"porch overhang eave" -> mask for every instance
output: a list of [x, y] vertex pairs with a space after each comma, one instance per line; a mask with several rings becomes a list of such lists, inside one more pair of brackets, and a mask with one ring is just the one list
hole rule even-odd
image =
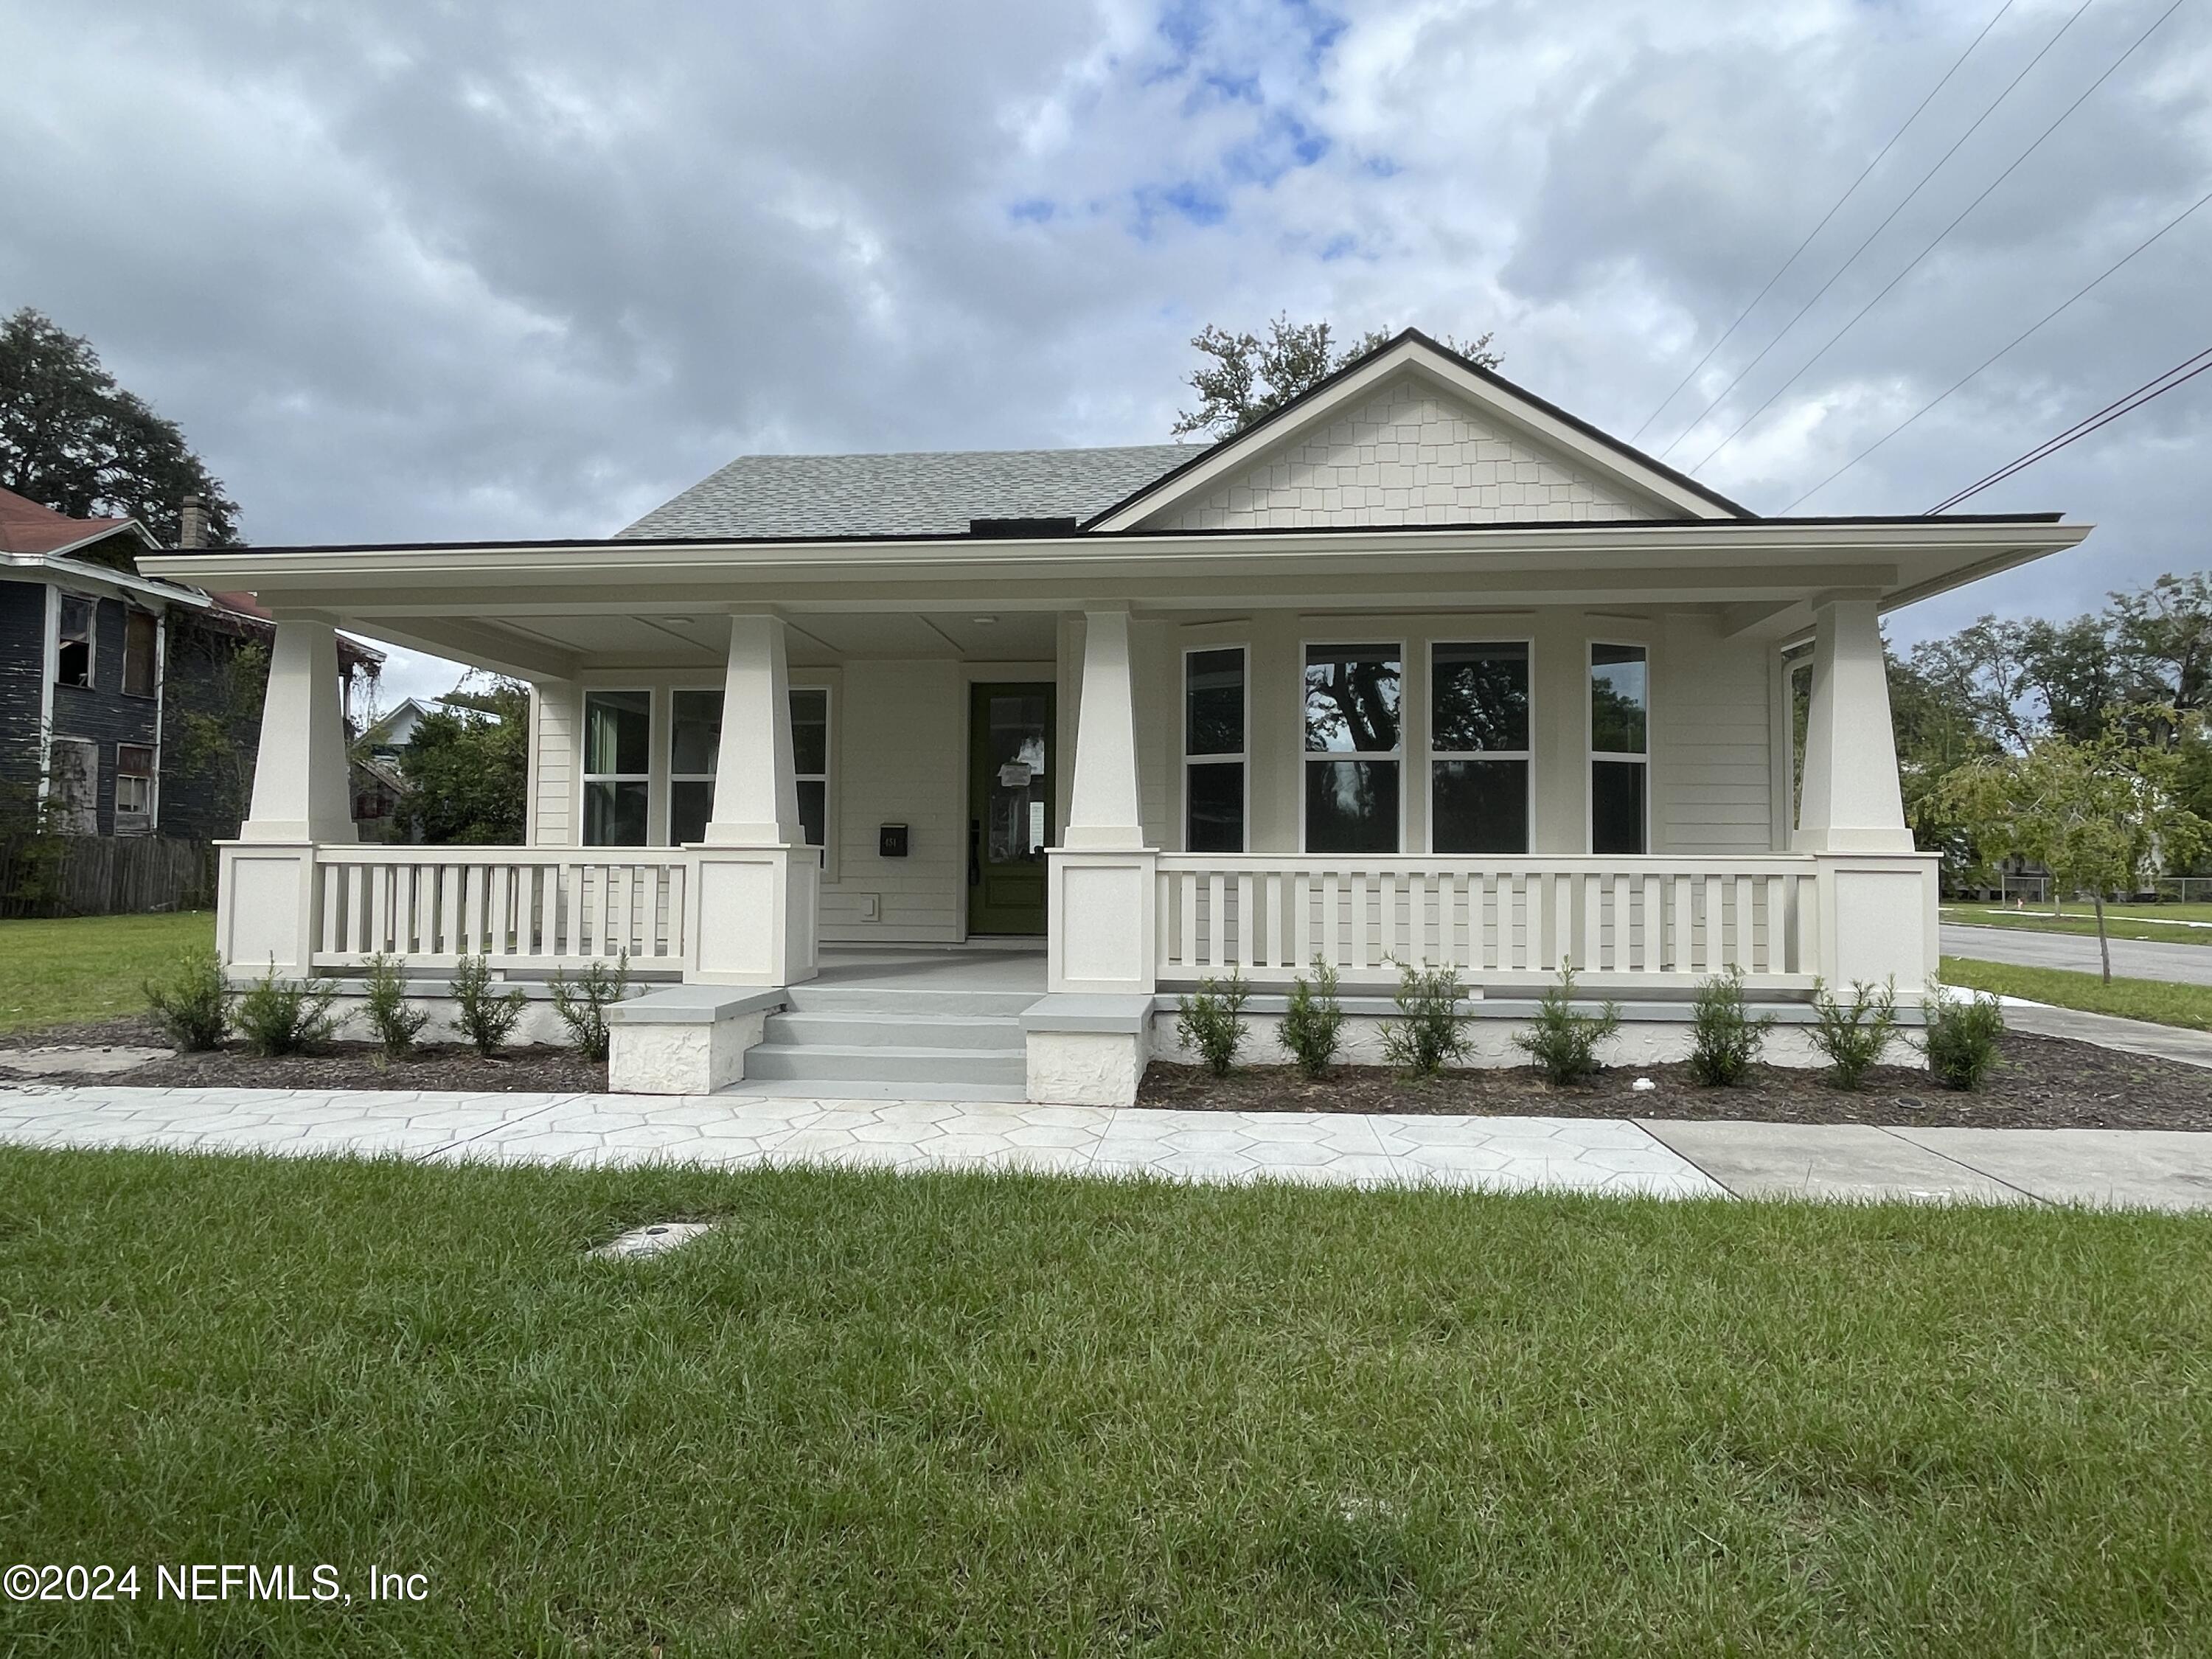
[[1239, 586], [1294, 599], [1350, 568], [1361, 579], [1407, 574], [1454, 585], [1531, 572], [1594, 592], [1670, 569], [1757, 579], [1871, 588], [1887, 604], [1903, 603], [2080, 543], [2092, 526], [2034, 516], [1942, 519], [1715, 520], [1633, 524], [1493, 525], [1099, 535], [1001, 539], [963, 536], [763, 541], [694, 539], [530, 542], [247, 548], [143, 556], [142, 569], [213, 588], [251, 588], [270, 603], [323, 608], [385, 604], [403, 592], [442, 606], [480, 599], [491, 609], [517, 599], [520, 576], [538, 599], [617, 606], [645, 588], [662, 600], [696, 602], [711, 591], [727, 603], [802, 603], [847, 609], [877, 597], [908, 604], [940, 589], [945, 603], [965, 605], [985, 589], [1010, 604], [1060, 605], [1066, 592], [1097, 596], [1103, 584], [1129, 598], [1212, 601]]

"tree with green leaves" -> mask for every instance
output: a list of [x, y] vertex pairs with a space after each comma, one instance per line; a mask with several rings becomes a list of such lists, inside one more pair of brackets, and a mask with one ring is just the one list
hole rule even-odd
[[[1249, 331], [1236, 333], [1210, 324], [1190, 343], [1207, 360], [1187, 378], [1200, 400], [1197, 410], [1180, 412], [1170, 434], [1177, 438], [1202, 432], [1223, 439], [1247, 428], [1334, 374], [1389, 343], [1395, 331], [1370, 330], [1353, 345], [1338, 351], [1331, 325], [1325, 320], [1292, 325], [1285, 313], [1270, 322], [1265, 340]], [[1486, 368], [1495, 368], [1503, 358], [1489, 347], [1492, 335], [1488, 331], [1463, 343], [1447, 334], [1440, 342], [1449, 350]]]
[[2180, 802], [2181, 757], [2178, 750], [2141, 747], [2130, 741], [2126, 722], [2117, 718], [2088, 742], [2052, 732], [2023, 752], [2005, 754], [1960, 767], [1945, 780], [1939, 792], [1943, 809], [1966, 827], [1985, 857], [2025, 856], [2048, 868], [2059, 891], [2088, 891], [2094, 897], [2104, 980], [2112, 978], [2105, 908], [2107, 895], [2130, 892], [2162, 862], [2186, 862], [2203, 846], [2212, 825]]
[[210, 545], [237, 544], [239, 507], [185, 441], [179, 428], [116, 381], [87, 339], [70, 334], [27, 306], [0, 323], [0, 486], [70, 516], [134, 518], [162, 543], [173, 545], [179, 538], [183, 498], [197, 494], [207, 503]]
[[495, 678], [479, 690], [460, 690], [418, 723], [399, 762], [410, 788], [401, 813], [416, 837], [429, 844], [520, 844], [524, 838], [527, 787], [530, 702], [528, 689], [516, 681]]

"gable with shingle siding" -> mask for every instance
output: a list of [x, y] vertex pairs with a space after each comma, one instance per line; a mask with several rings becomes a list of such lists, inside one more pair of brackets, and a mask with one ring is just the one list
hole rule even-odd
[[1595, 522], [1679, 518], [1680, 512], [1596, 477], [1469, 405], [1408, 377], [1395, 380], [1321, 429], [1294, 439], [1196, 500], [1182, 503], [1152, 524], [1153, 528], [1186, 530], [1508, 522]]

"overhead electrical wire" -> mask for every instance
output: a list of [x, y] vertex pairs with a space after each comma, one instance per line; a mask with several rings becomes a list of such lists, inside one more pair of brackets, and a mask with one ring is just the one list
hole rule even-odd
[[2117, 72], [2185, 0], [2174, 0], [2110, 66], [2047, 125], [2033, 141], [1916, 254], [1914, 258], [1842, 325], [1796, 372], [1688, 470], [1694, 471], [1703, 467], [1753, 423], [1925, 259], [1962, 222], [2021, 166], [2107, 80]]
[[2128, 393], [1930, 508], [1926, 517], [1942, 514], [2172, 390], [2212, 368], [2212, 347], [2207, 347]]
[[1995, 26], [2011, 9], [2016, 0], [2006, 0], [1875, 155], [1737, 316], [1632, 435], [1632, 442], [1638, 440], [1732, 337], [1852, 197], [1954, 76]]
[[1662, 459], [1678, 447], [1792, 330], [1805, 315], [1856, 263], [1873, 242], [1917, 197], [2083, 15], [2094, 0], [2083, 0], [2073, 13], [1914, 185], [1768, 342], [1661, 452]]
[[1930, 400], [1790, 502], [1783, 511], [1785, 516], [1840, 477], [2029, 338], [2212, 201], [2212, 192], [2208, 192], [2167, 222], [2120, 258]]

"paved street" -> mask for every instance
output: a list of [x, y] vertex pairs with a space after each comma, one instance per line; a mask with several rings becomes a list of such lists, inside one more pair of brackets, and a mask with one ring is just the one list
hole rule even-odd
[[1789, 1196], [2012, 1203], [2080, 1202], [2180, 1209], [2212, 1208], [2212, 1133], [2115, 1131], [1963, 1130], [1507, 1117], [1228, 1113], [1029, 1105], [590, 1095], [490, 1095], [32, 1086], [0, 1090], [0, 1142], [51, 1147], [133, 1146], [173, 1151], [391, 1155], [425, 1161], [617, 1164], [671, 1161], [729, 1167], [812, 1163], [906, 1169], [1013, 1167], [1066, 1174], [1145, 1174], [1203, 1181], [1299, 1180], [1334, 1184], [1437, 1184], [1495, 1191], [1555, 1189], [1668, 1197]]
[[[1942, 953], [1984, 960], [2094, 973], [2100, 972], [2099, 946], [2096, 937], [1947, 923], [1940, 927]], [[2119, 976], [2212, 985], [2212, 946], [2117, 939], [2110, 941], [2113, 974]]]

